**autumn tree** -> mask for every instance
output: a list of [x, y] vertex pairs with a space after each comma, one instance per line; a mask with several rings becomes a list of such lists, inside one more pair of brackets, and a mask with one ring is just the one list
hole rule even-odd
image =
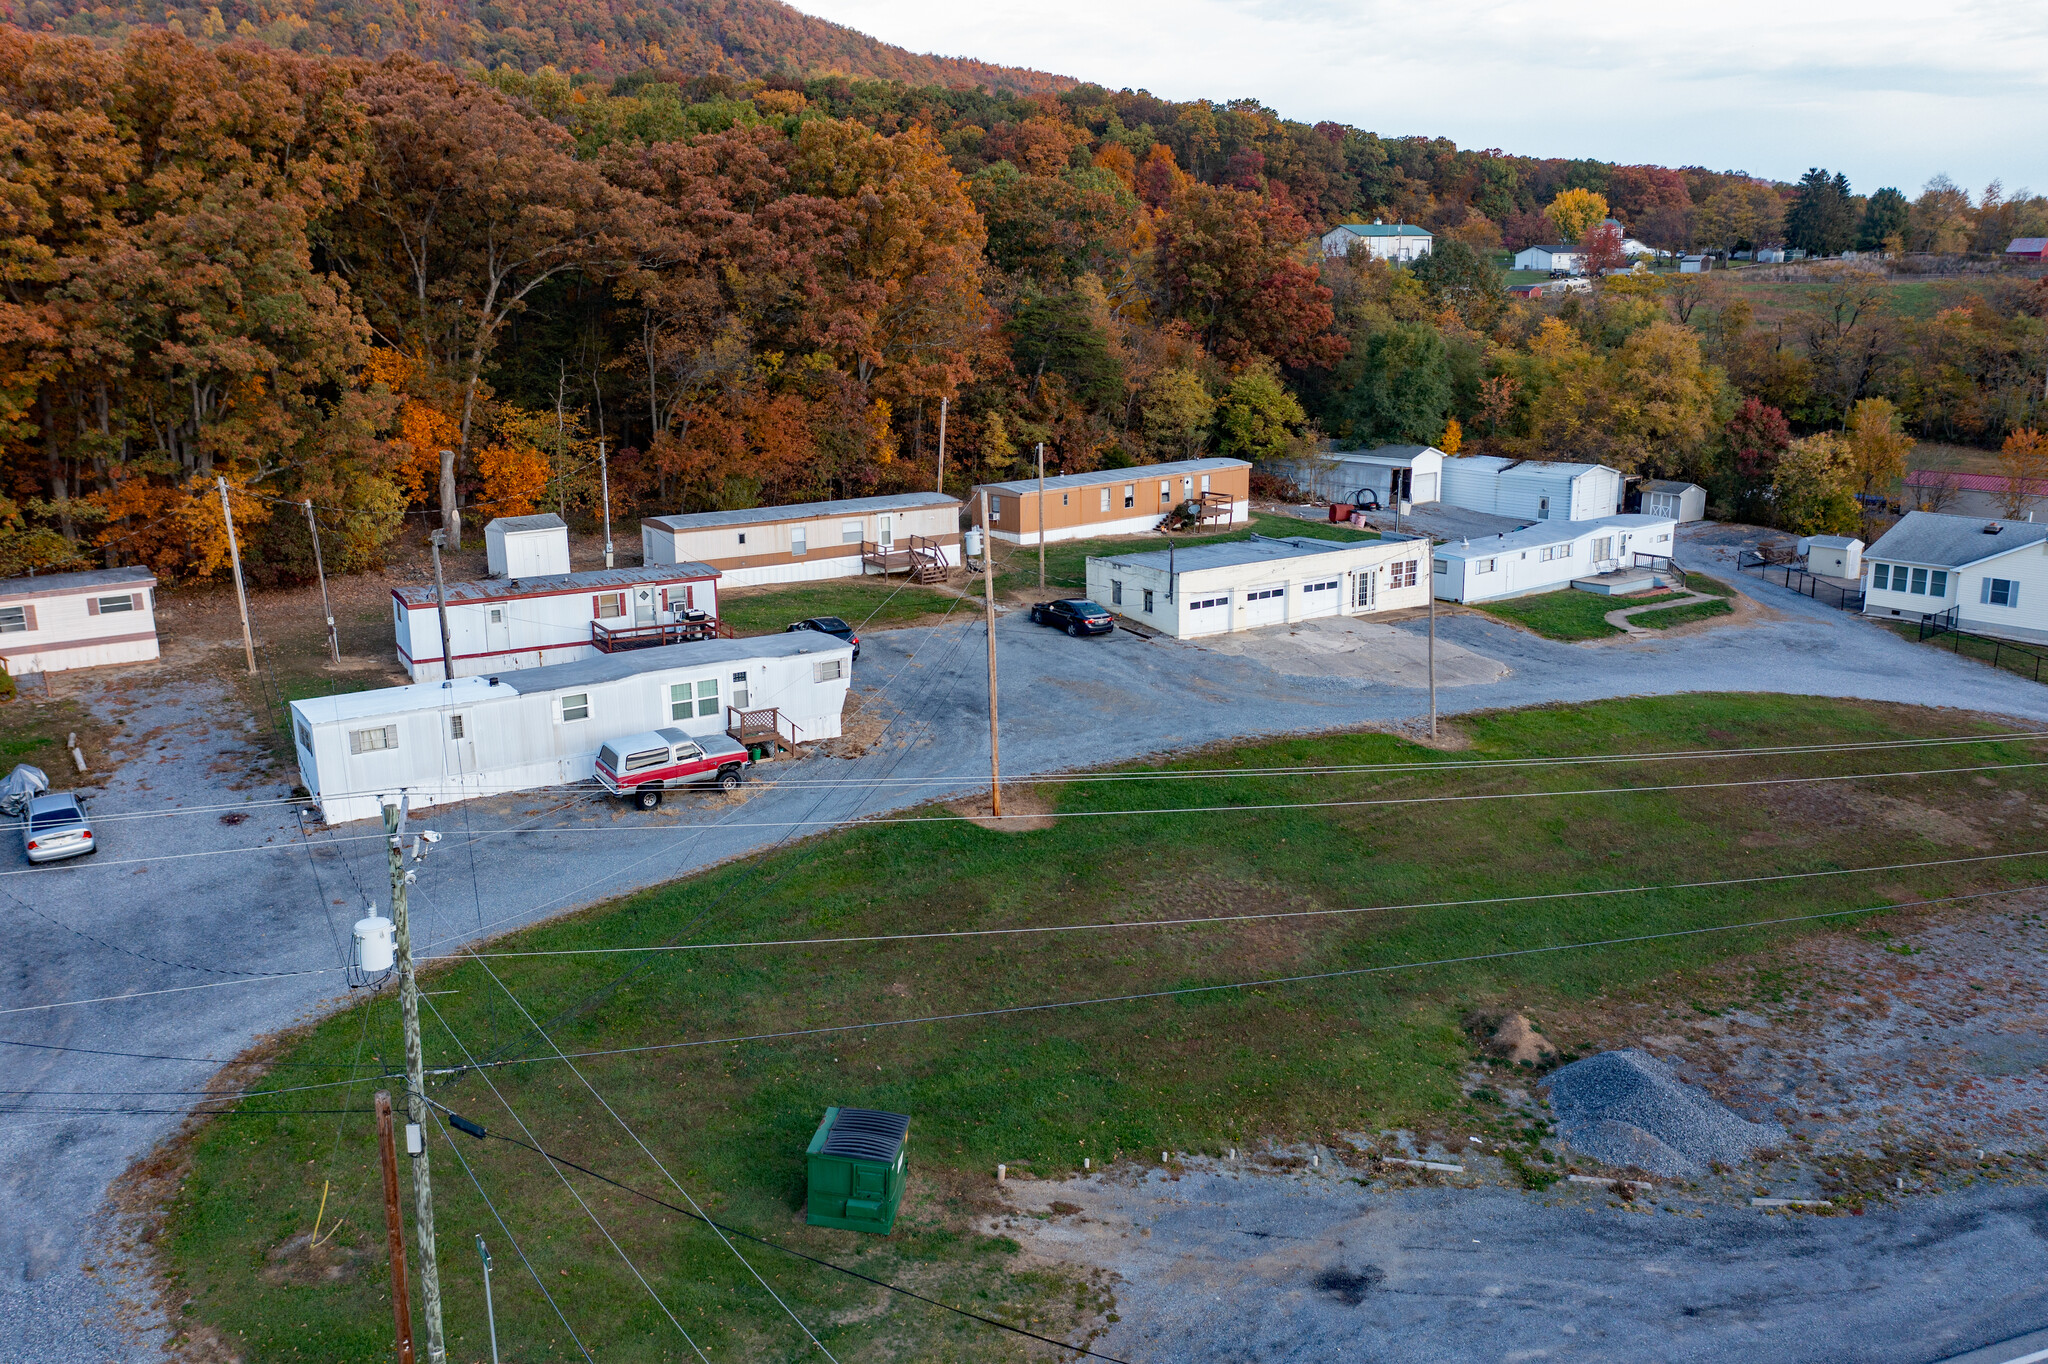
[[1229, 364], [1264, 356], [1294, 368], [1325, 367], [1345, 355], [1349, 345], [1332, 331], [1331, 291], [1320, 282], [1317, 269], [1302, 259], [1303, 243], [1311, 236], [1306, 222], [1286, 203], [1249, 191], [1194, 184], [1175, 196], [1157, 228], [1157, 267], [1165, 311], [1192, 324], [1208, 350]]
[[1422, 322], [1398, 323], [1372, 333], [1338, 369], [1339, 388], [1330, 415], [1337, 435], [1368, 446], [1393, 442], [1431, 444], [1442, 434], [1454, 397], [1451, 354], [1439, 330]]
[[1851, 409], [1846, 422], [1846, 443], [1848, 466], [1856, 479], [1856, 490], [1864, 494], [1885, 493], [1905, 475], [1907, 457], [1913, 446], [1912, 439], [1899, 429], [1896, 409], [1889, 400], [1881, 397], [1861, 400]]
[[2009, 433], [2003, 442], [1999, 458], [2000, 471], [2007, 483], [2002, 498], [2004, 514], [2016, 519], [2027, 514], [2037, 498], [2048, 494], [2048, 439], [2032, 428], [2020, 428]]
[[1583, 188], [1569, 188], [1557, 195], [1544, 210], [1555, 230], [1558, 242], [1580, 242], [1589, 230], [1608, 216], [1608, 202], [1604, 196]]
[[1824, 432], [1792, 442], [1774, 466], [1769, 503], [1774, 524], [1796, 535], [1853, 534], [1861, 527], [1861, 512], [1850, 491], [1857, 476], [1846, 441], [1836, 433]]
[[1300, 438], [1307, 418], [1299, 402], [1267, 367], [1254, 367], [1236, 377], [1215, 409], [1219, 451], [1226, 456], [1255, 462], [1273, 458], [1287, 452]]

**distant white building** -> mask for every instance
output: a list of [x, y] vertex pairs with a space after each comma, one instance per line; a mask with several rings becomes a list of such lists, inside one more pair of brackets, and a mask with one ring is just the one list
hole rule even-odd
[[157, 659], [159, 652], [154, 616], [154, 577], [146, 568], [134, 567], [0, 580], [0, 670], [18, 676]]
[[565, 523], [554, 513], [495, 519], [485, 526], [488, 570], [492, 578], [530, 578], [567, 574], [571, 572]]
[[1694, 483], [1668, 480], [1647, 480], [1642, 484], [1640, 510], [1644, 514], [1668, 516], [1682, 524], [1705, 519], [1706, 489]]
[[1085, 577], [1090, 598], [1114, 612], [1178, 638], [1200, 637], [1329, 616], [1366, 614], [1429, 604], [1423, 562], [1430, 549], [1426, 537], [1393, 537], [1357, 542], [1325, 541], [1308, 536], [1277, 538], [1254, 535], [1249, 540], [1199, 545], [1184, 549], [1088, 558]]
[[1624, 491], [1624, 476], [1607, 466], [1515, 459], [1496, 456], [1449, 457], [1443, 460], [1441, 502], [1467, 509], [1535, 521], [1577, 521], [1619, 514]]
[[1394, 262], [1409, 262], [1430, 254], [1433, 248], [1433, 234], [1426, 229], [1412, 224], [1386, 224], [1377, 219], [1372, 223], [1340, 224], [1321, 238], [1321, 249], [1326, 257], [1344, 258], [1355, 252]]
[[1433, 588], [1438, 599], [1465, 602], [1487, 601], [1565, 589], [1576, 579], [1636, 566], [1636, 554], [1670, 558], [1677, 524], [1669, 518], [1629, 513], [1558, 525], [1534, 525], [1500, 535], [1447, 542], [1434, 547]]
[[1806, 559], [1809, 572], [1818, 575], [1846, 579], [1860, 579], [1862, 575], [1861, 555], [1866, 546], [1860, 538], [1828, 535], [1804, 537], [1800, 542], [1800, 552]]
[[1305, 492], [1329, 502], [1352, 501], [1360, 490], [1370, 490], [1385, 508], [1404, 498], [1418, 505], [1439, 501], [1442, 465], [1447, 457], [1440, 449], [1425, 445], [1386, 445], [1363, 451], [1335, 451], [1310, 459], [1286, 463], [1283, 470]]
[[1528, 246], [1514, 256], [1513, 269], [1574, 274], [1582, 273], [1584, 267], [1584, 253], [1578, 246], [1570, 244], [1550, 244]]

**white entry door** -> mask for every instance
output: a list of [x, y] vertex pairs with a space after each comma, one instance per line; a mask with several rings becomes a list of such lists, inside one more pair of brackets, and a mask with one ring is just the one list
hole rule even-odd
[[1370, 611], [1376, 609], [1378, 569], [1359, 570], [1354, 576], [1354, 586], [1353, 609], [1360, 611]]
[[1287, 616], [1287, 589], [1285, 584], [1274, 584], [1251, 588], [1246, 592], [1245, 609], [1240, 628], [1251, 628], [1284, 622]]
[[634, 623], [638, 626], [644, 626], [656, 623], [656, 603], [653, 587], [642, 587], [634, 593]]
[[508, 618], [509, 606], [500, 605], [487, 608], [486, 649], [490, 652], [495, 653], [509, 650], [509, 623]]
[[[1337, 615], [1342, 607], [1343, 577], [1333, 577], [1328, 579], [1310, 581], [1301, 585], [1295, 615], [1296, 619], [1304, 619]], [[1369, 572], [1360, 576], [1370, 578]]]

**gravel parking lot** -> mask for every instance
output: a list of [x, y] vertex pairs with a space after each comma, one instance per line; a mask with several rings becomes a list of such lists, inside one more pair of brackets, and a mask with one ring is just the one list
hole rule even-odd
[[[0, 1357], [58, 1362], [156, 1358], [157, 1320], [106, 1238], [109, 1183], [168, 1134], [225, 1057], [340, 1002], [348, 928], [366, 896], [388, 898], [380, 838], [361, 825], [316, 830], [283, 803], [290, 781], [258, 776], [254, 737], [238, 703], [217, 686], [175, 673], [125, 672], [85, 692], [104, 720], [121, 722], [116, 774], [94, 805], [104, 850], [82, 864], [29, 869], [12, 842], [0, 856], [0, 910], [16, 952], [0, 993], [0, 1047], [9, 1089], [33, 1092], [0, 1121], [0, 1179], [10, 1216], [0, 1220]], [[975, 785], [988, 768], [981, 622], [963, 617], [935, 627], [866, 634], [856, 682], [890, 718], [840, 759], [819, 754], [763, 771], [769, 781], [738, 803], [711, 797], [673, 802], [650, 817], [569, 792], [538, 793], [432, 812], [431, 824], [448, 835], [415, 888], [416, 940], [433, 951], [675, 877], [807, 832]], [[1409, 721], [1427, 705], [1408, 668], [1368, 677], [1300, 662], [1300, 649], [1223, 651], [1119, 634], [1074, 641], [1010, 615], [999, 624], [1006, 771], [1055, 771], [1249, 735]], [[1867, 697], [2048, 719], [2048, 690], [1972, 662], [1918, 647], [1789, 592], [1743, 580], [1736, 585], [1766, 608], [1750, 623], [1678, 637], [1575, 646], [1546, 641], [1474, 614], [1441, 618], [1438, 639], [1497, 676], [1441, 689], [1444, 713], [1694, 690], [1761, 690]], [[2010, 1253], [2006, 1239], [1956, 1239], [1954, 1275], [1978, 1274], [1968, 1256]], [[1727, 569], [1733, 548], [1702, 548], [1694, 566]], [[1413, 619], [1388, 627], [1414, 641], [1425, 625]]]

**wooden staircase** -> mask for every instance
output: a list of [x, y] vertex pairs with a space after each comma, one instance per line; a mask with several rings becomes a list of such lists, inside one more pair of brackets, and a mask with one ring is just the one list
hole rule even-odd
[[878, 571], [885, 576], [904, 571], [912, 582], [923, 584], [944, 583], [950, 575], [942, 546], [931, 538], [912, 535], [903, 548], [863, 540], [861, 550], [863, 571]]

